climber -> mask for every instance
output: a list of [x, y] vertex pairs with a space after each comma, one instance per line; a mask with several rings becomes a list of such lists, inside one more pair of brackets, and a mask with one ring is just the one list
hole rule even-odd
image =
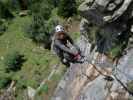
[[63, 26], [59, 25], [58, 24], [55, 28], [55, 33], [53, 39], [53, 49], [55, 52], [59, 57], [62, 63], [68, 66], [70, 66], [70, 62], [74, 63], [78, 63], [81, 57], [80, 52], [80, 50], [78, 46], [74, 44], [73, 40], [71, 38], [64, 30]]

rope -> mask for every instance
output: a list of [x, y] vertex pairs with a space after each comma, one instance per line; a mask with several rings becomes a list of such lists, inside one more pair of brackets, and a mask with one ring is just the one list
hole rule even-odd
[[127, 86], [115, 75], [113, 75], [115, 78], [122, 86], [129, 94], [133, 96], [133, 92], [129, 90]]
[[[122, 86], [129, 94], [133, 96], [133, 91], [129, 90], [127, 86], [116, 76], [115, 72], [119, 71], [120, 72], [124, 74], [124, 72], [121, 72], [117, 67], [117, 63], [114, 67], [114, 71], [113, 69], [114, 73], [113, 71], [112, 74], [115, 78]], [[126, 75], [125, 74], [125, 76], [126, 76]]]
[[[97, 68], [97, 67], [88, 60], [86, 60], [89, 63], [92, 64], [94, 69], [96, 69], [98, 73], [99, 72], [99, 74], [100, 74], [105, 77], [106, 80], [108, 80], [108, 81], [113, 81], [114, 79], [115, 78], [118, 81], [118, 83], [120, 83], [120, 84], [128, 93], [133, 96], [133, 91], [129, 90], [128, 87], [116, 76], [115, 73], [112, 72], [112, 76], [105, 75], [103, 72], [100, 71], [100, 69]], [[117, 69], [117, 64], [115, 65], [115, 67], [114, 67], [114, 71], [117, 71], [118, 69]], [[112, 76], [114, 76], [112, 77]], [[113, 77], [115, 77], [113, 78]]]
[[104, 79], [109, 81], [113, 81], [114, 79], [110, 76], [105, 74], [92, 63], [90, 63], [92, 62], [86, 59], [85, 61], [92, 65], [94, 69], [98, 72], [100, 72], [98, 73], [105, 77]]

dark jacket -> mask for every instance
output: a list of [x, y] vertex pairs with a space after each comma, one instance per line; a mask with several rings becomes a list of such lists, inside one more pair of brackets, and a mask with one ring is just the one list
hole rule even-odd
[[64, 58], [63, 53], [67, 53], [71, 55], [72, 55], [76, 54], [67, 46], [68, 41], [69, 42], [73, 45], [74, 45], [73, 41], [69, 35], [65, 34], [65, 38], [62, 40], [61, 40], [57, 38], [55, 38], [53, 48], [57, 55], [62, 58], [63, 56]]

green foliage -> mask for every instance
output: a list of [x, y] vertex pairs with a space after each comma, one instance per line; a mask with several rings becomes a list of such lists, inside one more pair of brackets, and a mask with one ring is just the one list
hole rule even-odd
[[61, 0], [60, 3], [59, 7], [58, 8], [58, 15], [64, 17], [64, 18], [68, 18], [74, 15], [75, 14], [77, 14], [77, 5], [75, 0]]
[[28, 86], [27, 85], [25, 80], [20, 80], [22, 79], [18, 80], [17, 84], [16, 85], [17, 88], [20, 89], [24, 89]]
[[26, 32], [26, 36], [27, 36], [33, 40], [34, 42], [39, 43], [43, 43], [45, 48], [49, 49], [50, 47], [51, 42], [50, 38], [50, 34], [54, 28], [54, 27], [57, 22], [57, 21], [51, 18], [50, 19], [52, 11], [53, 7], [54, 6], [50, 5], [48, 1], [44, 0], [43, 2], [40, 2], [33, 4], [31, 9], [32, 13], [32, 22], [28, 27], [27, 25]]
[[6, 56], [5, 60], [6, 70], [8, 72], [12, 71], [16, 71], [20, 70], [22, 65], [25, 60], [23, 57], [25, 57], [19, 53], [20, 52], [14, 51], [10, 53]]
[[0, 20], [0, 35], [2, 35], [6, 30], [6, 26], [4, 24], [2, 20]]
[[[80, 39], [79, 38], [80, 36], [80, 32], [74, 32], [76, 33], [72, 33], [71, 35], [74, 41], [75, 40]], [[76, 42], [77, 41], [75, 41], [75, 42]]]
[[30, 80], [26, 80], [26, 85], [29, 86], [33, 87], [34, 88], [40, 85], [39, 84], [37, 81], [36, 81], [32, 79]]
[[16, 86], [16, 88], [21, 89], [25, 89], [29, 86], [35, 88], [38, 86], [38, 82], [34, 81], [36, 80], [31, 79], [27, 80], [22, 78], [20, 78], [15, 81], [17, 81]]
[[[123, 54], [125, 52], [123, 52], [126, 47], [127, 47], [130, 35], [129, 33], [124, 34], [126, 33], [124, 32], [122, 33], [116, 37], [114, 37], [114, 40], [113, 38], [111, 42], [112, 46], [110, 50], [110, 52], [113, 58], [117, 58], [115, 57], [120, 58]], [[108, 40], [110, 40], [109, 38]]]
[[84, 0], [76, 0], [78, 6], [84, 2]]
[[49, 40], [46, 40], [50, 37], [49, 36], [48, 30], [46, 26], [46, 22], [39, 16], [34, 16], [33, 20], [31, 24], [28, 28], [27, 33], [26, 31], [27, 36], [33, 40], [34, 41], [38, 43], [41, 43], [39, 42], [44, 43], [45, 43]]
[[61, 79], [61, 75], [56, 73], [56, 74], [53, 75], [51, 79], [51, 80], [56, 81], [60, 80]]
[[116, 58], [114, 57], [119, 57], [121, 55], [122, 51], [122, 50], [121, 46], [117, 45], [118, 46], [112, 47], [113, 48], [109, 51], [111, 55], [111, 57]]
[[50, 18], [51, 12], [53, 8], [53, 6], [46, 0], [41, 1], [39, 3], [39, 1], [32, 4], [30, 8], [33, 16], [36, 16], [37, 15], [42, 17], [44, 21], [45, 20], [48, 20]]
[[[24, 37], [25, 32], [24, 34], [23, 26], [25, 26], [30, 23], [31, 23], [31, 16], [27, 16], [23, 17], [16, 16], [8, 26], [8, 28], [6, 32], [1, 36], [0, 37], [0, 57], [4, 57], [4, 59], [0, 61], [0, 78], [1, 76], [0, 80], [5, 77], [4, 76], [8, 77], [12, 77], [9, 79], [16, 81], [15, 88], [16, 86], [15, 99], [16, 100], [27, 100], [22, 97], [24, 97], [27, 90], [27, 86], [31, 86], [33, 88], [37, 89], [41, 82], [48, 77], [55, 64], [59, 63], [59, 61], [56, 55], [51, 54], [51, 53], [49, 50], [41, 48], [41, 47], [36, 45], [28, 38]], [[5, 56], [11, 53], [13, 49], [19, 51], [19, 54], [23, 54], [27, 60], [25, 62], [19, 71], [11, 72], [9, 73], [5, 72], [5, 68], [4, 61], [5, 63], [7, 56], [6, 58]], [[55, 79], [57, 80], [55, 81], [52, 80], [50, 86], [48, 82], [49, 90], [47, 95], [46, 92], [44, 97], [43, 93], [44, 95], [44, 90], [41, 96], [39, 95], [37, 99], [34, 100], [42, 100], [47, 97], [49, 98], [46, 100], [50, 100], [51, 96], [53, 93], [55, 88], [59, 81], [59, 80]], [[60, 74], [61, 73], [60, 77], [63, 76], [63, 75], [62, 70], [65, 68], [61, 63], [59, 66], [60, 69], [58, 70]], [[50, 18], [47, 23], [52, 23], [52, 20], [55, 20], [55, 18]]]
[[31, 8], [33, 7], [31, 6], [38, 3], [42, 3], [43, 1], [43, 4], [47, 4], [54, 7], [54, 8], [57, 7], [60, 1], [61, 0], [28, 0], [30, 7]]
[[54, 6], [55, 7], [57, 7], [59, 5], [60, 1], [61, 0], [47, 0], [49, 3], [50, 4]]
[[49, 89], [47, 84], [45, 84], [39, 89], [41, 90], [38, 90], [39, 95], [40, 94], [44, 92], [47, 93], [48, 93], [48, 91]]
[[47, 22], [47, 26], [49, 34], [50, 33], [54, 31], [55, 26], [59, 23], [58, 18], [57, 20], [54, 16], [53, 18], [50, 18]]
[[5, 6], [10, 10], [16, 10], [20, 9], [19, 0], [1, 0], [2, 2], [2, 4], [3, 2]]
[[0, 2], [0, 18], [5, 18], [5, 19], [9, 18], [13, 18], [13, 15], [8, 7], [9, 7], [8, 4], [1, 1]]
[[48, 93], [48, 85], [46, 84], [42, 87], [42, 91], [45, 91], [43, 92]]
[[10, 78], [6, 78], [2, 77], [2, 79], [0, 76], [0, 89], [2, 89], [8, 86], [11, 81], [11, 79]]
[[15, 11], [19, 11], [20, 9], [20, 5], [19, 0], [6, 0], [9, 2], [9, 6], [11, 10]]
[[127, 83], [127, 86], [130, 91], [133, 92], [133, 81], [129, 81], [131, 82]]
[[50, 33], [52, 32], [54, 28], [57, 21], [56, 21], [52, 19], [48, 20], [49, 21], [43, 20], [43, 18], [42, 17], [35, 15], [37, 16], [34, 16], [32, 23], [28, 26], [26, 28], [26, 32], [25, 33], [27, 37], [31, 38], [34, 42], [39, 43], [45, 44], [44, 45], [44, 47], [48, 49], [50, 49], [51, 39]]
[[[108, 33], [98, 27], [90, 22], [88, 22], [88, 23], [84, 25], [84, 27], [86, 30], [85, 34], [83, 33], [88, 39], [89, 40], [91, 41], [89, 42], [95, 45], [97, 45], [97, 51], [101, 53], [104, 53], [109, 55], [113, 58], [117, 58], [116, 57], [118, 58], [122, 56], [123, 51], [126, 47], [128, 42], [128, 38], [129, 38], [128, 34], [124, 34], [126, 33], [124, 32], [120, 35], [117, 36], [116, 34], [112, 33]], [[86, 34], [87, 32], [87, 36]]]

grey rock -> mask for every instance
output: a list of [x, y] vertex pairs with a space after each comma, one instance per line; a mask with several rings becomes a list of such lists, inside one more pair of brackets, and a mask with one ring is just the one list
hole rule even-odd
[[[111, 100], [109, 98], [114, 98], [112, 100], [128, 100], [129, 96], [132, 98], [132, 96], [129, 95], [127, 91], [125, 91], [123, 87], [113, 76], [114, 80], [112, 81], [108, 81], [104, 79], [104, 76], [100, 75], [92, 80], [88, 80], [84, 74], [86, 70], [87, 73], [89, 78], [89, 75], [91, 75], [91, 77], [95, 77], [92, 75], [96, 73], [89, 68], [89, 64], [88, 66], [87, 63], [85, 65], [75, 64], [72, 65], [70, 69], [69, 68], [63, 79], [63, 81], [60, 82], [61, 83], [63, 82], [63, 88], [60, 88], [60, 84], [58, 86], [52, 99], [52, 100], [56, 100], [58, 97], [59, 99], [60, 100]], [[133, 62], [132, 64], [133, 58], [133, 49], [132, 49], [128, 51], [127, 55], [123, 56], [120, 60], [118, 68], [120, 70], [118, 70], [116, 75], [125, 85], [126, 87], [126, 83], [132, 80], [133, 80], [133, 67], [132, 69]], [[65, 79], [65, 82], [67, 84], [64, 84], [64, 82]], [[92, 74], [89, 73], [93, 72], [92, 73]], [[66, 79], [67, 76], [67, 81]], [[78, 96], [77, 94], [78, 92]]]
[[[129, 97], [132, 98], [129, 94], [118, 81], [114, 76], [114, 74], [122, 81], [125, 86], [129, 81], [133, 80], [133, 67], [132, 69], [133, 61], [133, 48], [131, 47], [130, 49], [126, 49], [127, 53], [123, 57], [119, 59], [119, 64], [111, 76], [115, 79], [113, 81], [109, 81], [105, 80], [103, 76], [98, 73], [92, 66], [92, 65], [87, 62], [83, 64], [71, 64], [70, 68], [69, 68], [64, 77], [57, 87], [57, 88], [52, 99], [53, 100], [57, 100], [55, 99], [59, 98], [59, 100], [128, 100]], [[89, 33], [91, 32], [92, 28], [92, 24], [100, 29], [98, 32], [103, 32], [106, 37], [106, 42], [101, 45], [105, 44], [108, 49], [108, 45], [114, 41], [112, 40], [117, 38], [116, 37], [122, 34], [125, 30], [130, 31], [132, 31], [132, 28], [129, 22], [133, 17], [133, 1], [131, 0], [86, 0], [80, 5], [79, 10], [80, 12], [82, 17], [83, 17], [81, 21], [80, 28], [81, 36], [79, 41], [78, 44], [81, 50], [86, 57], [87, 60], [92, 61], [96, 52], [95, 53], [96, 46], [95, 44], [93, 50], [91, 50], [93, 46], [91, 44], [95, 42], [91, 40]], [[108, 59], [105, 59], [103, 64], [99, 65], [94, 63], [96, 67], [97, 67], [101, 68], [103, 72], [105, 70], [103, 69], [111, 68], [115, 67], [112, 62], [108, 62]], [[132, 37], [131, 37], [129, 45], [131, 46], [132, 41]], [[109, 36], [105, 33], [110, 33], [110, 35]]]
[[[106, 82], [103, 78], [103, 76], [100, 76], [96, 79], [90, 84], [88, 86], [85, 90], [86, 91], [83, 91], [82, 95], [81, 93], [82, 97], [87, 97], [84, 99], [84, 98], [80, 100], [106, 100], [105, 99], [108, 92], [108, 91], [106, 88], [105, 90]], [[99, 84], [100, 82], [100, 86]]]
[[126, 55], [121, 58], [119, 62], [118, 68], [117, 75], [119, 75], [119, 79], [120, 77], [121, 79], [124, 83], [127, 83], [130, 79], [130, 81], [133, 80], [133, 66], [132, 68], [133, 62], [133, 49], [129, 50], [128, 50]]
[[115, 9], [117, 5], [113, 3], [110, 3], [107, 9], [109, 11], [113, 11]]
[[63, 87], [64, 89], [66, 84], [65, 80], [61, 80], [60, 85], [59, 83], [59, 87], [63, 89]]
[[[115, 30], [112, 32], [118, 33], [118, 31], [121, 32], [127, 28], [128, 27], [124, 27], [122, 26], [126, 26], [127, 21], [131, 18], [133, 17], [132, 14], [133, 8], [133, 4], [132, 0], [114, 0], [113, 2], [110, 0], [95, 0], [93, 3], [92, 0], [86, 0], [88, 1], [86, 1], [79, 7], [79, 11], [80, 11], [82, 17], [103, 28], [107, 32], [111, 32], [111, 30]], [[119, 19], [122, 19], [121, 22], [115, 21]]]
[[115, 0], [116, 1], [114, 1], [116, 5], [117, 3], [117, 5], [122, 3], [123, 0]]

